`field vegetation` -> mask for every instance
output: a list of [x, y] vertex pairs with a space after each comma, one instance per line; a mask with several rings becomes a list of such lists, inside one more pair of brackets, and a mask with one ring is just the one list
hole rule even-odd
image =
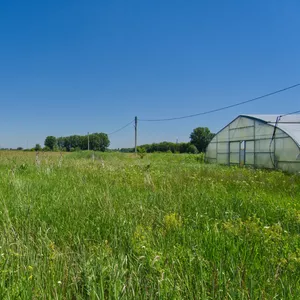
[[146, 154], [142, 159], [134, 154], [77, 152], [71, 153], [40, 153], [37, 158], [35, 153], [1, 151], [0, 159], [0, 299], [300, 299], [300, 175], [241, 168], [234, 168], [203, 164], [201, 156], [189, 154]]

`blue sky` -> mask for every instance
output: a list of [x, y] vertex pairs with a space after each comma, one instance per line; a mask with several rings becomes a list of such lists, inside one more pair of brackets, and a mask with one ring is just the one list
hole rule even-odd
[[[136, 116], [140, 118], [165, 118], [191, 114], [239, 102], [298, 83], [300, 79], [299, 55], [300, 51], [300, 1], [160, 1], [113, 1], [54, 1], [0, 1], [0, 147], [33, 146], [37, 143], [43, 144], [46, 135], [62, 136], [92, 132], [111, 132], [127, 123]], [[206, 126], [216, 132], [239, 114], [243, 113], [280, 114], [300, 109], [300, 87], [281, 94], [242, 106], [209, 115], [169, 122], [155, 123], [139, 122], [139, 144], [163, 141], [188, 141], [191, 131], [198, 126]], [[111, 147], [131, 147], [134, 143], [134, 130], [132, 125], [122, 131], [111, 136]]]

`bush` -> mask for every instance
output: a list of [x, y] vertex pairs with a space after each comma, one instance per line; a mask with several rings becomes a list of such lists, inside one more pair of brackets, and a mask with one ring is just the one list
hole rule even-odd
[[51, 151], [51, 149], [47, 146], [46, 145], [43, 149], [43, 151], [48, 152], [46, 151]]
[[190, 144], [188, 147], [187, 152], [187, 153], [196, 154], [198, 153], [198, 151], [195, 145]]
[[138, 147], [137, 150], [138, 154], [141, 159], [143, 159], [146, 154], [146, 149], [143, 147]]
[[199, 155], [197, 157], [197, 161], [201, 163], [204, 163], [205, 161], [205, 154], [203, 153], [199, 153]]
[[40, 144], [36, 144], [34, 149], [36, 150], [34, 151], [41, 151], [42, 149], [42, 148]]

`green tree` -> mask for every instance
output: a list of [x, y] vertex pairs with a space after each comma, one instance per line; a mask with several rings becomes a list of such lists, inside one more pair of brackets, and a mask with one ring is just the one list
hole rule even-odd
[[187, 153], [197, 154], [198, 152], [198, 151], [195, 145], [191, 144], [190, 143], [187, 149]]
[[41, 151], [42, 149], [42, 148], [40, 144], [36, 144], [34, 149], [36, 150], [34, 151]]
[[89, 137], [90, 141], [90, 149], [93, 150], [103, 151], [103, 152], [107, 149], [110, 144], [110, 142], [107, 134], [103, 133], [94, 133], [89, 135], [91, 136]]
[[45, 140], [44, 145], [49, 147], [52, 151], [57, 145], [57, 141], [56, 137], [52, 136], [47, 136]]
[[[88, 150], [88, 136], [86, 135], [82, 136], [78, 135], [71, 135], [73, 136], [61, 137], [56, 138], [53, 136], [48, 136], [45, 141], [45, 146], [51, 150], [73, 151], [84, 150]], [[107, 134], [103, 133], [94, 133], [89, 135], [90, 145], [90, 149], [100, 151], [106, 151], [110, 143], [109, 139]]]
[[190, 135], [191, 143], [192, 144], [197, 148], [199, 152], [205, 152], [206, 148], [212, 139], [215, 135], [216, 134], [211, 133], [209, 129], [206, 127], [198, 127], [197, 129], [196, 127]]
[[50, 148], [47, 146], [46, 145], [43, 149], [43, 151], [48, 152], [46, 151], [50, 151]]
[[65, 138], [64, 137], [61, 137], [57, 138], [57, 145], [60, 150], [64, 148], [65, 146]]

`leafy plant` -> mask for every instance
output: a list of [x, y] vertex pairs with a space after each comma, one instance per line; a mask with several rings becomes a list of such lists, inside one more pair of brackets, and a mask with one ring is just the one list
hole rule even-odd
[[143, 159], [145, 157], [146, 153], [146, 151], [144, 147], [138, 147], [137, 150], [137, 152], [140, 158]]

